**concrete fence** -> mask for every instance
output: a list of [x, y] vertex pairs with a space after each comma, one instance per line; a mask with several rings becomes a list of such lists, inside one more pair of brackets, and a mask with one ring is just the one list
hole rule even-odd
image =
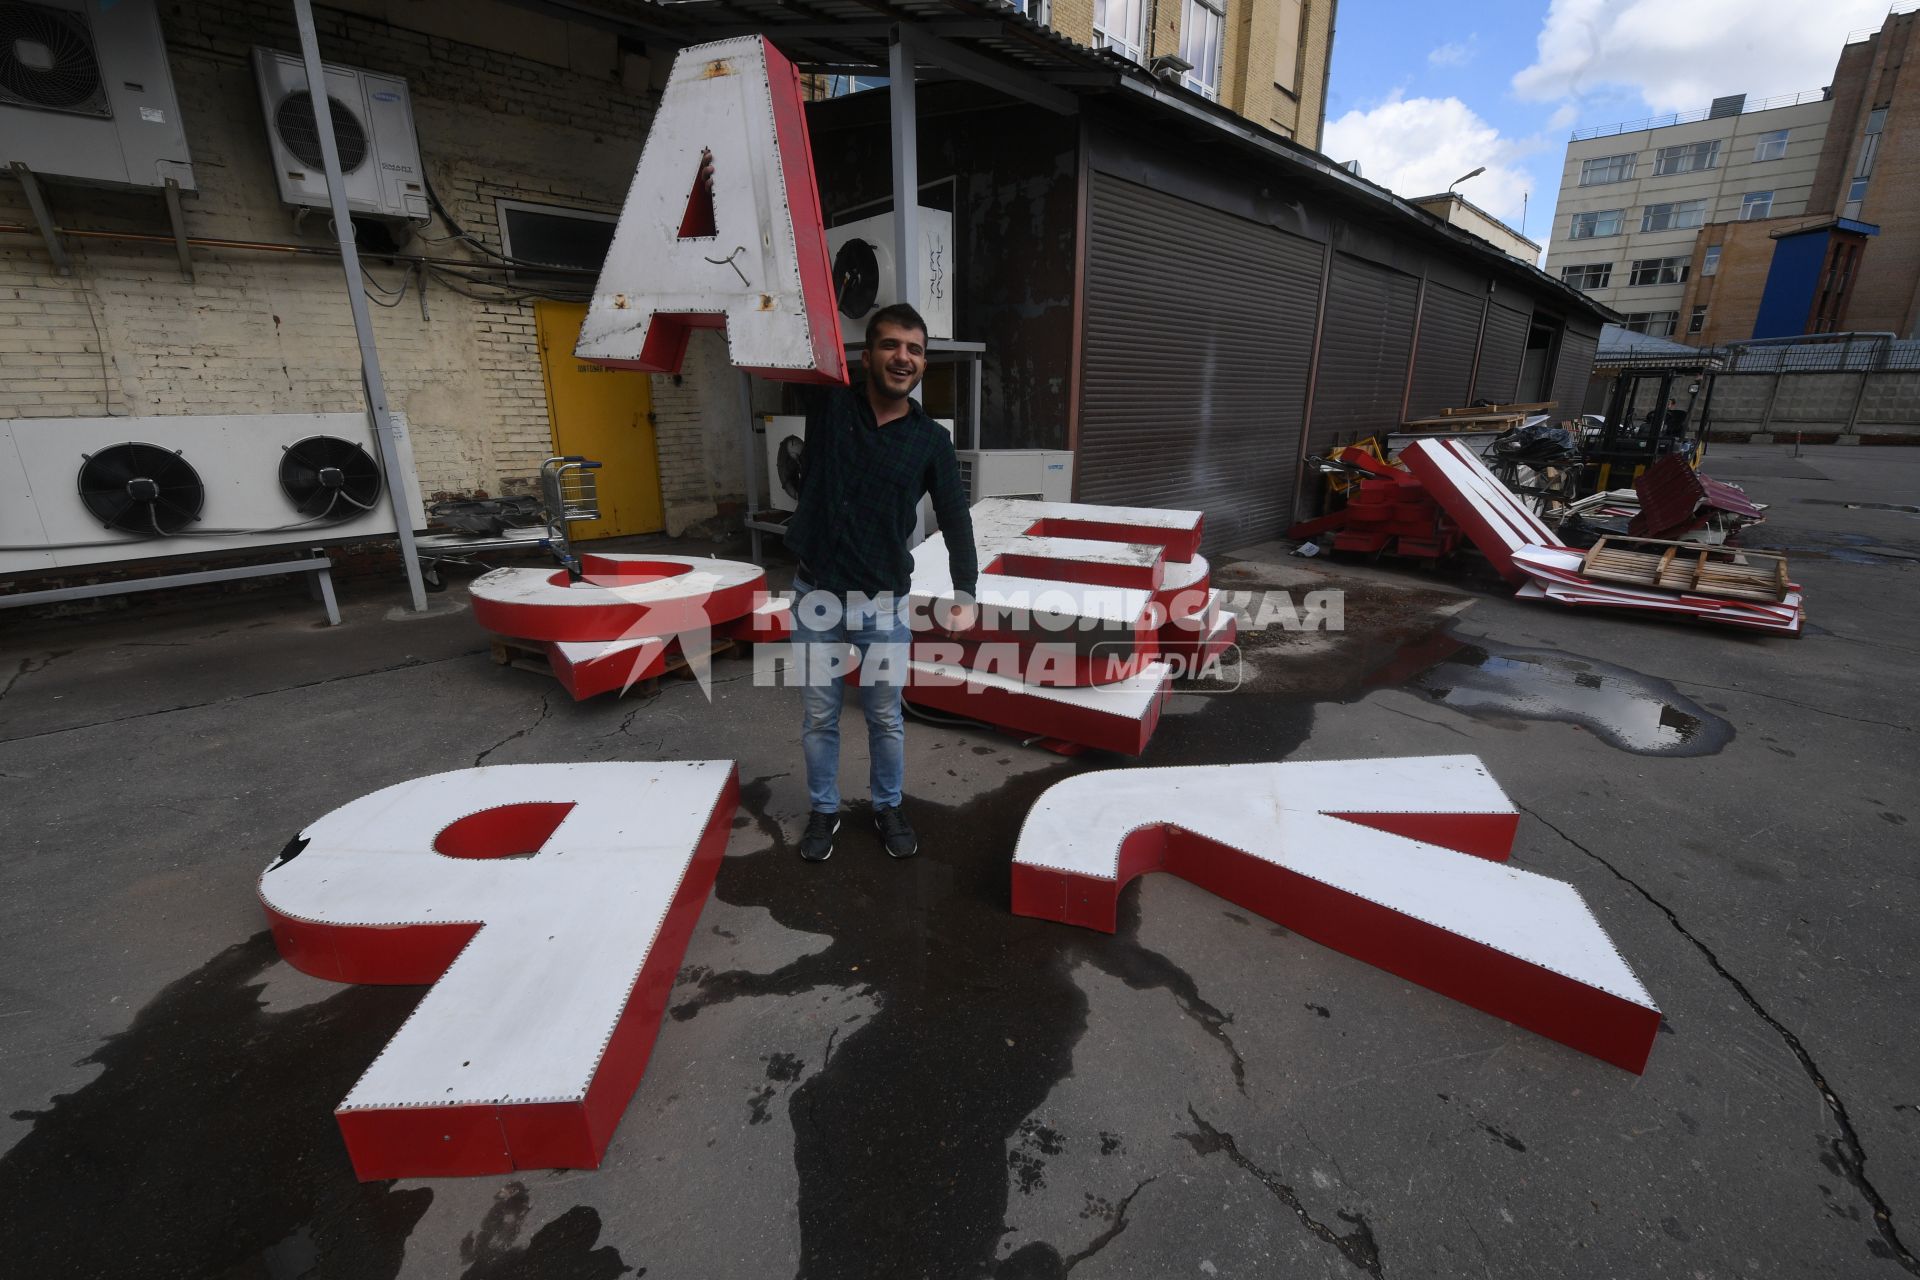
[[1920, 444], [1920, 370], [1737, 372], [1715, 376], [1710, 427], [1712, 439], [1761, 443], [1797, 439], [1810, 443], [1879, 444]]

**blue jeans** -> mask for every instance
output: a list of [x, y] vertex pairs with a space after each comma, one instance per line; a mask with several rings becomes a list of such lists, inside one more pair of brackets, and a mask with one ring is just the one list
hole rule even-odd
[[[815, 592], [810, 585], [796, 578], [793, 641], [803, 680], [804, 716], [802, 738], [811, 807], [816, 812], [837, 812], [840, 806], [838, 775], [840, 744], [839, 722], [845, 690], [842, 678], [851, 662], [857, 662], [860, 698], [867, 725], [871, 764], [870, 795], [875, 808], [899, 806], [904, 779], [904, 729], [902, 697], [911, 633], [903, 614], [905, 600], [874, 602], [858, 595], [850, 599]], [[808, 607], [810, 593], [816, 607]]]

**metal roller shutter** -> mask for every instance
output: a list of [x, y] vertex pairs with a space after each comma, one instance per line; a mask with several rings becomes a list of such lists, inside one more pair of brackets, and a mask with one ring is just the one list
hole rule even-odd
[[1598, 335], [1567, 330], [1562, 335], [1553, 386], [1553, 397], [1558, 406], [1553, 412], [1556, 420], [1575, 417], [1581, 413], [1596, 359]]
[[1503, 306], [1497, 299], [1489, 308], [1478, 373], [1472, 397], [1498, 403], [1509, 403], [1515, 399], [1530, 321], [1530, 312]]
[[1333, 264], [1308, 452], [1321, 455], [1336, 444], [1398, 428], [1410, 350], [1417, 289], [1416, 278], [1339, 253]]
[[1484, 305], [1482, 299], [1430, 280], [1421, 310], [1419, 335], [1407, 417], [1432, 416], [1444, 408], [1466, 407]]
[[1321, 259], [1319, 246], [1277, 230], [1097, 172], [1092, 179], [1076, 490], [1083, 502], [1198, 509], [1206, 513], [1206, 545], [1216, 552], [1276, 537], [1289, 524]]

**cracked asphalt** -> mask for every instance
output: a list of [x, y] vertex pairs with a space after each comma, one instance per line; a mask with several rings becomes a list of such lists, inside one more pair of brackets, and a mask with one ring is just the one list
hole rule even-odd
[[[493, 665], [456, 587], [416, 617], [384, 585], [350, 585], [337, 631], [291, 594], [0, 629], [0, 1115], [0, 1202], [9, 1274], [39, 1277], [996, 1277], [1868, 1277], [1920, 1273], [1920, 975], [1920, 788], [1915, 787], [1920, 526], [1911, 510], [1920, 450], [1715, 447], [1704, 469], [1774, 507], [1750, 543], [1786, 548], [1809, 600], [1810, 634], [1798, 641], [1516, 603], [1480, 579], [1295, 558], [1269, 544], [1219, 566], [1222, 587], [1346, 590], [1348, 632], [1249, 636], [1241, 691], [1178, 697], [1145, 759], [1060, 758], [989, 732], [911, 725], [908, 802], [926, 852], [891, 863], [856, 805], [829, 864], [803, 866], [790, 849], [805, 808], [794, 692], [756, 687], [743, 660], [720, 660], [709, 704], [688, 681], [577, 705], [536, 674]], [[652, 1061], [600, 1170], [365, 1184], [353, 1181], [330, 1111], [413, 1006], [417, 988], [342, 988], [293, 972], [273, 955], [252, 883], [291, 835], [333, 807], [397, 780], [477, 763], [716, 757], [739, 761], [743, 798], [728, 856], [686, 956]], [[1126, 893], [1113, 937], [1009, 915], [1006, 864], [1023, 815], [1047, 786], [1083, 769], [1464, 752], [1478, 754], [1523, 812], [1515, 863], [1577, 885], [1666, 1017], [1645, 1075], [1630, 1075], [1331, 952], [1172, 877], [1150, 876]], [[863, 792], [864, 747], [849, 735], [848, 795]]]

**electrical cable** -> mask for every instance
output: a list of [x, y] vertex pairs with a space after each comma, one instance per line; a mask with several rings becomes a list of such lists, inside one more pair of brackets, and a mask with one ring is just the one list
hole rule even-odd
[[[290, 532], [320, 524], [330, 527], [348, 524], [360, 518], [361, 514], [376, 510], [375, 506], [362, 503], [337, 490], [330, 500], [326, 511], [308, 520], [277, 526], [246, 529], [229, 529], [217, 528], [186, 530], [168, 533], [158, 527], [156, 512], [149, 506], [149, 518], [155, 528], [154, 537], [140, 535], [122, 540], [32, 544], [28, 545], [0, 545], [0, 552], [27, 552], [61, 549], [84, 549], [143, 544], [159, 539], [247, 536]], [[333, 513], [336, 502], [342, 497], [361, 511], [335, 517]]]

